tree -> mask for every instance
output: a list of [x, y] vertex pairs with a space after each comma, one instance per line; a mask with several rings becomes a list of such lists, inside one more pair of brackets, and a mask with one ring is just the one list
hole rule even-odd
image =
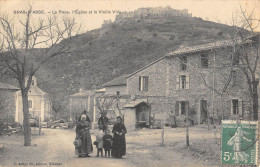
[[63, 111], [67, 108], [68, 104], [68, 100], [65, 98], [65, 94], [64, 96], [53, 96], [51, 99], [52, 104], [51, 108], [52, 106], [52, 110], [54, 113], [54, 120], [58, 119], [57, 118], [58, 113], [62, 112]]
[[[118, 114], [120, 114], [117, 116], [121, 116], [123, 120], [124, 123], [124, 115], [121, 110], [120, 99], [124, 98], [117, 95], [101, 95], [97, 97], [96, 98], [96, 105], [100, 112], [103, 113], [103, 112], [107, 113], [109, 109], [113, 108], [114, 109], [118, 110]], [[115, 114], [116, 116], [116, 113]]]
[[[260, 20], [256, 18], [254, 18], [254, 10], [253, 10], [249, 13], [245, 10], [243, 9], [241, 5], [240, 6], [240, 12], [241, 28], [246, 29], [250, 31], [251, 38], [250, 39], [257, 42], [252, 42], [247, 45], [243, 45], [239, 48], [233, 49], [233, 54], [236, 54], [237, 58], [242, 61], [240, 62], [239, 68], [243, 73], [247, 79], [248, 89], [251, 98], [252, 104], [253, 120], [258, 120], [258, 93], [257, 88], [258, 90], [259, 79], [257, 75], [257, 66], [259, 62], [259, 42], [260, 38], [259, 33], [255, 32], [259, 26], [260, 22]], [[236, 29], [236, 31], [232, 31], [230, 32], [230, 36], [232, 41], [235, 41], [235, 39], [239, 38], [241, 39], [243, 43], [247, 43], [248, 39], [248, 37], [243, 34], [240, 29]]]
[[213, 90], [214, 94], [219, 94], [222, 107], [222, 119], [224, 119], [225, 103], [225, 99], [232, 89], [232, 81], [237, 72], [242, 75], [240, 77], [245, 79], [241, 85], [237, 85], [241, 90], [244, 89], [249, 98], [248, 100], [250, 104], [248, 105], [250, 106], [248, 110], [250, 115], [247, 119], [254, 120], [258, 120], [258, 90], [259, 79], [257, 73], [258, 66], [259, 60], [259, 35], [256, 31], [259, 25], [260, 20], [253, 18], [254, 10], [249, 13], [240, 6], [240, 12], [236, 16], [231, 19], [231, 26], [227, 26], [226, 31], [229, 35], [229, 39], [225, 43], [229, 46], [218, 48], [218, 52], [225, 56], [227, 59], [219, 60], [218, 58], [218, 65], [213, 67], [215, 72], [213, 72], [213, 77], [217, 79], [220, 84], [212, 83], [207, 81], [206, 77], [203, 73], [199, 73], [201, 79], [206, 87]]
[[24, 117], [23, 121], [24, 135], [24, 146], [31, 146], [31, 136], [29, 120], [28, 93], [32, 80], [32, 78], [42, 65], [47, 62], [53, 57], [67, 53], [69, 53], [71, 49], [67, 41], [62, 41], [63, 39], [71, 37], [78, 34], [80, 26], [76, 24], [76, 20], [67, 17], [59, 18], [55, 15], [45, 15], [43, 19], [33, 14], [32, 6], [30, 6], [23, 18], [18, 18], [18, 16], [12, 17], [2, 14], [0, 16], [0, 59], [1, 63], [8, 71], [8, 75], [18, 81], [20, 90], [22, 95], [23, 113]]

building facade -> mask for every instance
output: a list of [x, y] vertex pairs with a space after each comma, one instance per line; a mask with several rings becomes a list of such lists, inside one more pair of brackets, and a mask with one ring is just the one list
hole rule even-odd
[[248, 92], [248, 87], [246, 77], [238, 67], [241, 63], [239, 60], [231, 59], [231, 51], [232, 47], [230, 43], [226, 41], [219, 42], [179, 49], [161, 58], [130, 75], [127, 80], [127, 86], [128, 94], [133, 95], [142, 99], [146, 98], [151, 107], [151, 113], [160, 113], [165, 115], [173, 113], [177, 119], [177, 124], [182, 124], [184, 121], [186, 112], [188, 112], [190, 116], [196, 124], [207, 122], [210, 119], [221, 118], [219, 117], [228, 118], [235, 116], [239, 116], [248, 119], [251, 117], [250, 112], [252, 104]]
[[0, 81], [0, 117], [1, 115], [0, 121], [14, 122], [15, 121], [16, 105], [16, 97], [17, 99], [16, 92], [20, 89], [18, 88], [8, 84], [2, 83]]
[[[110, 120], [112, 119], [113, 120], [119, 115], [119, 111], [117, 106], [115, 105], [119, 104], [119, 109], [122, 109], [123, 106], [126, 102], [129, 97], [126, 93], [127, 92], [126, 87], [127, 78], [125, 78], [129, 75], [123, 75], [108, 82], [102, 85], [100, 89], [86, 90], [80, 89], [80, 91], [70, 96], [70, 112], [71, 118], [72, 120], [79, 117], [81, 113], [85, 110], [87, 111], [88, 115], [93, 123], [96, 124], [100, 116], [101, 112], [99, 107], [104, 107], [105, 108], [107, 106], [104, 106], [112, 101], [112, 104], [109, 104], [109, 108], [107, 108], [107, 116]], [[103, 101], [104, 102], [103, 106], [102, 105]], [[118, 96], [118, 101], [117, 99]]]
[[70, 95], [70, 118], [71, 121], [75, 121], [80, 116], [83, 111], [87, 111], [89, 118], [93, 121], [94, 102], [95, 92], [94, 90], [86, 90], [80, 89], [79, 92], [72, 95]]
[[120, 76], [102, 85], [102, 89], [96, 90], [95, 101], [95, 111], [94, 109], [95, 117], [96, 122], [100, 116], [101, 111], [98, 106], [101, 106], [107, 110], [107, 117], [111, 120], [116, 120], [116, 117], [123, 114], [122, 112], [123, 108], [124, 105], [130, 100], [130, 96], [127, 93], [127, 81], [128, 73], [124, 75]]
[[[50, 95], [41, 90], [37, 85], [37, 81], [36, 77], [33, 77], [30, 89], [28, 93], [28, 99], [29, 109], [29, 113], [32, 118], [36, 118], [40, 120], [41, 121], [47, 121], [50, 119], [51, 115], [51, 102]], [[21, 91], [18, 91], [16, 95], [16, 111], [15, 118], [16, 122], [22, 123], [23, 121], [23, 107]]]

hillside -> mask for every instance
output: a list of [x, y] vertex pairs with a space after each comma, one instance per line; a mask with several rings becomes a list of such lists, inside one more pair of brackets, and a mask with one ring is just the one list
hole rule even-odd
[[142, 17], [142, 19], [117, 21], [113, 23], [104, 24], [102, 28], [90, 31], [70, 39], [73, 44], [72, 48], [82, 51], [73, 54], [60, 56], [54, 58], [48, 63], [43, 66], [37, 74], [39, 85], [43, 90], [51, 94], [57, 94], [62, 93], [70, 94], [78, 91], [79, 88], [87, 89], [97, 87], [103, 83], [121, 75], [126, 73], [130, 73], [155, 60], [161, 57], [166, 53], [174, 50], [182, 46], [188, 46], [201, 44], [218, 40], [226, 39], [228, 35], [226, 31], [227, 26], [222, 24], [206, 21], [199, 18], [180, 16], [167, 16], [163, 17]]

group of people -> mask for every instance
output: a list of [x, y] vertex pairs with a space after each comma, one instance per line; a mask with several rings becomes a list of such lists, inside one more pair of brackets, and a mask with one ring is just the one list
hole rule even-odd
[[[97, 134], [96, 135], [96, 140], [93, 144], [96, 145], [97, 151], [97, 157], [99, 157], [100, 153], [103, 158], [103, 149], [104, 149], [106, 157], [111, 155], [113, 157], [118, 158], [122, 158], [126, 153], [126, 144], [125, 135], [127, 131], [120, 116], [117, 117], [117, 121], [112, 130], [113, 136], [110, 135], [110, 131], [108, 128], [109, 119], [106, 117], [106, 113], [102, 113], [101, 116], [98, 121], [98, 126], [99, 130]], [[90, 157], [89, 154], [93, 153], [93, 147], [90, 133], [91, 123], [90, 125], [90, 120], [88, 116], [86, 111], [84, 111], [78, 121], [76, 128], [76, 138], [74, 142], [75, 148], [75, 154], [80, 156], [78, 157]]]

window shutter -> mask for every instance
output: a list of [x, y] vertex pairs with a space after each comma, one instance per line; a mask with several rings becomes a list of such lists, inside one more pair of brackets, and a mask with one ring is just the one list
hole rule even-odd
[[185, 111], [186, 111], [185, 115], [188, 114], [189, 116], [189, 101], [186, 101], [185, 104]]
[[179, 114], [179, 101], [176, 101], [175, 108], [175, 116], [178, 116]]
[[141, 91], [141, 76], [139, 76], [139, 91]]
[[239, 99], [238, 104], [238, 115], [243, 115], [243, 103], [241, 99]]
[[180, 76], [177, 76], [176, 79], [176, 90], [179, 90], [180, 86]]
[[[227, 100], [229, 101], [226, 101], [226, 114], [229, 115], [233, 115], [233, 112], [231, 110], [231, 100]], [[225, 114], [224, 113], [224, 115], [225, 115]]]
[[180, 64], [179, 62], [180, 68], [180, 70], [182, 70], [183, 64], [182, 58], [180, 56], [179, 60]]
[[145, 91], [148, 91], [148, 81], [149, 77], [147, 75], [145, 78]]
[[186, 89], [189, 89], [189, 75], [186, 75]]
[[211, 55], [208, 55], [208, 67], [210, 67], [211, 63], [211, 58], [210, 60]]

